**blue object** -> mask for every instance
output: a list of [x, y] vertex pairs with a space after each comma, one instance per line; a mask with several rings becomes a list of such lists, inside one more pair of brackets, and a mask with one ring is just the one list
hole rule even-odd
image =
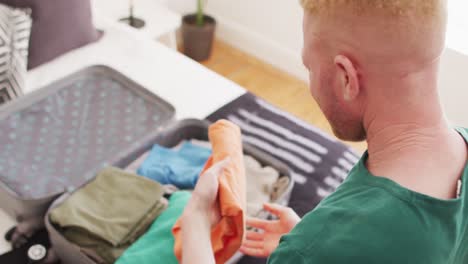
[[180, 149], [176, 150], [168, 149], [158, 145], [154, 145], [149, 155], [137, 171], [138, 174], [156, 181], [162, 184], [170, 184], [174, 185], [180, 189], [193, 189], [204, 166], [211, 154], [211, 150], [207, 148], [196, 146], [189, 142], [184, 142]]

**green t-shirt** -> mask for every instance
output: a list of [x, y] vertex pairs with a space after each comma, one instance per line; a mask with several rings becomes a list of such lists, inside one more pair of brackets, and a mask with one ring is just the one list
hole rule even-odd
[[[329, 264], [363, 264], [371, 263], [396, 264], [468, 264], [468, 165], [465, 169], [462, 180], [463, 184], [461, 198], [450, 200], [441, 200], [408, 190], [388, 179], [371, 175], [364, 165], [367, 158], [367, 153], [362, 158], [350, 173], [346, 181], [331, 195], [322, 201], [316, 209], [305, 216], [293, 231], [282, 238], [278, 248], [269, 259], [270, 264], [294, 263]], [[460, 134], [468, 141], [468, 130], [459, 129]]]

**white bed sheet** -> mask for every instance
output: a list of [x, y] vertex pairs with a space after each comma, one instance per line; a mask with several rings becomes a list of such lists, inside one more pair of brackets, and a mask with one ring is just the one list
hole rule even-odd
[[[212, 112], [245, 93], [244, 89], [232, 82], [220, 76], [188, 58], [150, 39], [145, 35], [118, 23], [98, 18], [95, 22], [96, 26], [105, 32], [102, 38], [97, 42], [70, 52], [56, 59], [29, 72], [26, 80], [27, 86], [24, 93], [31, 92], [47, 85], [67, 75], [86, 67], [99, 64], [112, 67], [147, 88], [173, 105], [176, 109], [176, 119], [193, 118], [203, 119]], [[11, 249], [4, 240], [3, 235], [7, 229], [14, 225], [14, 221], [0, 210], [0, 254]]]

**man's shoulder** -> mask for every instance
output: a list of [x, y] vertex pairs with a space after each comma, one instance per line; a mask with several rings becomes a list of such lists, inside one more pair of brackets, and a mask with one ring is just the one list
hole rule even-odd
[[359, 180], [355, 181], [351, 180], [344, 183], [332, 194], [326, 198], [312, 211], [304, 217], [304, 222], [317, 222], [324, 223], [324, 221], [337, 224], [343, 221], [349, 222], [349, 219], [362, 218], [371, 219], [380, 215], [390, 213], [397, 214], [402, 210], [411, 210], [414, 208], [409, 202], [392, 192], [391, 188], [385, 188], [385, 186], [373, 185]]
[[[281, 259], [291, 257], [299, 259], [303, 258], [305, 264], [313, 260], [319, 263], [378, 263], [382, 256], [392, 251], [397, 252], [396, 244], [400, 248], [412, 247], [413, 240], [408, 240], [408, 229], [416, 230], [420, 224], [417, 219], [408, 219], [404, 224], [398, 219], [404, 219], [413, 210], [412, 206], [394, 196], [386, 191], [376, 187], [364, 186], [349, 186], [345, 185], [321, 203], [316, 209], [305, 216], [292, 232], [282, 238], [277, 254], [272, 255], [272, 259]], [[388, 255], [387, 260], [399, 257]], [[283, 252], [290, 252], [287, 254], [280, 254]], [[284, 263], [280, 261], [272, 263]]]
[[[407, 224], [398, 224], [399, 220], [404, 218], [404, 214], [390, 216], [382, 207], [360, 212], [351, 210], [325, 208], [318, 210], [306, 216], [292, 232], [282, 238], [277, 251], [273, 254], [269, 263], [273, 264], [280, 263], [326, 263], [331, 264], [346, 263], [350, 264], [359, 263], [382, 263], [382, 259], [390, 263], [407, 263], [408, 258], [416, 256], [424, 259], [424, 250], [430, 248], [430, 245], [426, 245], [426, 241], [431, 241], [430, 237], [416, 235], [422, 231], [417, 228], [421, 225], [417, 221]], [[404, 253], [409, 248], [413, 248], [413, 256], [409, 256]]]
[[380, 263], [383, 255], [388, 250], [378, 246], [379, 242], [366, 237], [358, 231], [358, 227], [354, 227], [355, 231], [352, 236], [349, 232], [345, 235], [341, 234], [341, 230], [338, 226], [335, 231], [331, 226], [324, 226], [322, 230], [316, 233], [314, 237], [309, 237], [306, 233], [292, 232], [282, 238], [279, 246], [275, 252], [271, 255], [269, 264], [286, 263], [293, 263], [297, 264], [308, 263], [318, 263], [337, 264], [346, 263], [350, 264], [359, 263]]

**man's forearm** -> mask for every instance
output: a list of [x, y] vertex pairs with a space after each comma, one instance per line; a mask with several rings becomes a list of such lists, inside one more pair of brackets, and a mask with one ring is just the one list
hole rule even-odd
[[182, 230], [183, 228], [182, 237], [183, 248], [182, 257], [182, 264], [215, 264], [214, 253], [213, 255], [211, 240], [211, 232], [210, 213], [201, 210], [193, 209], [184, 213], [184, 217], [182, 223]]

